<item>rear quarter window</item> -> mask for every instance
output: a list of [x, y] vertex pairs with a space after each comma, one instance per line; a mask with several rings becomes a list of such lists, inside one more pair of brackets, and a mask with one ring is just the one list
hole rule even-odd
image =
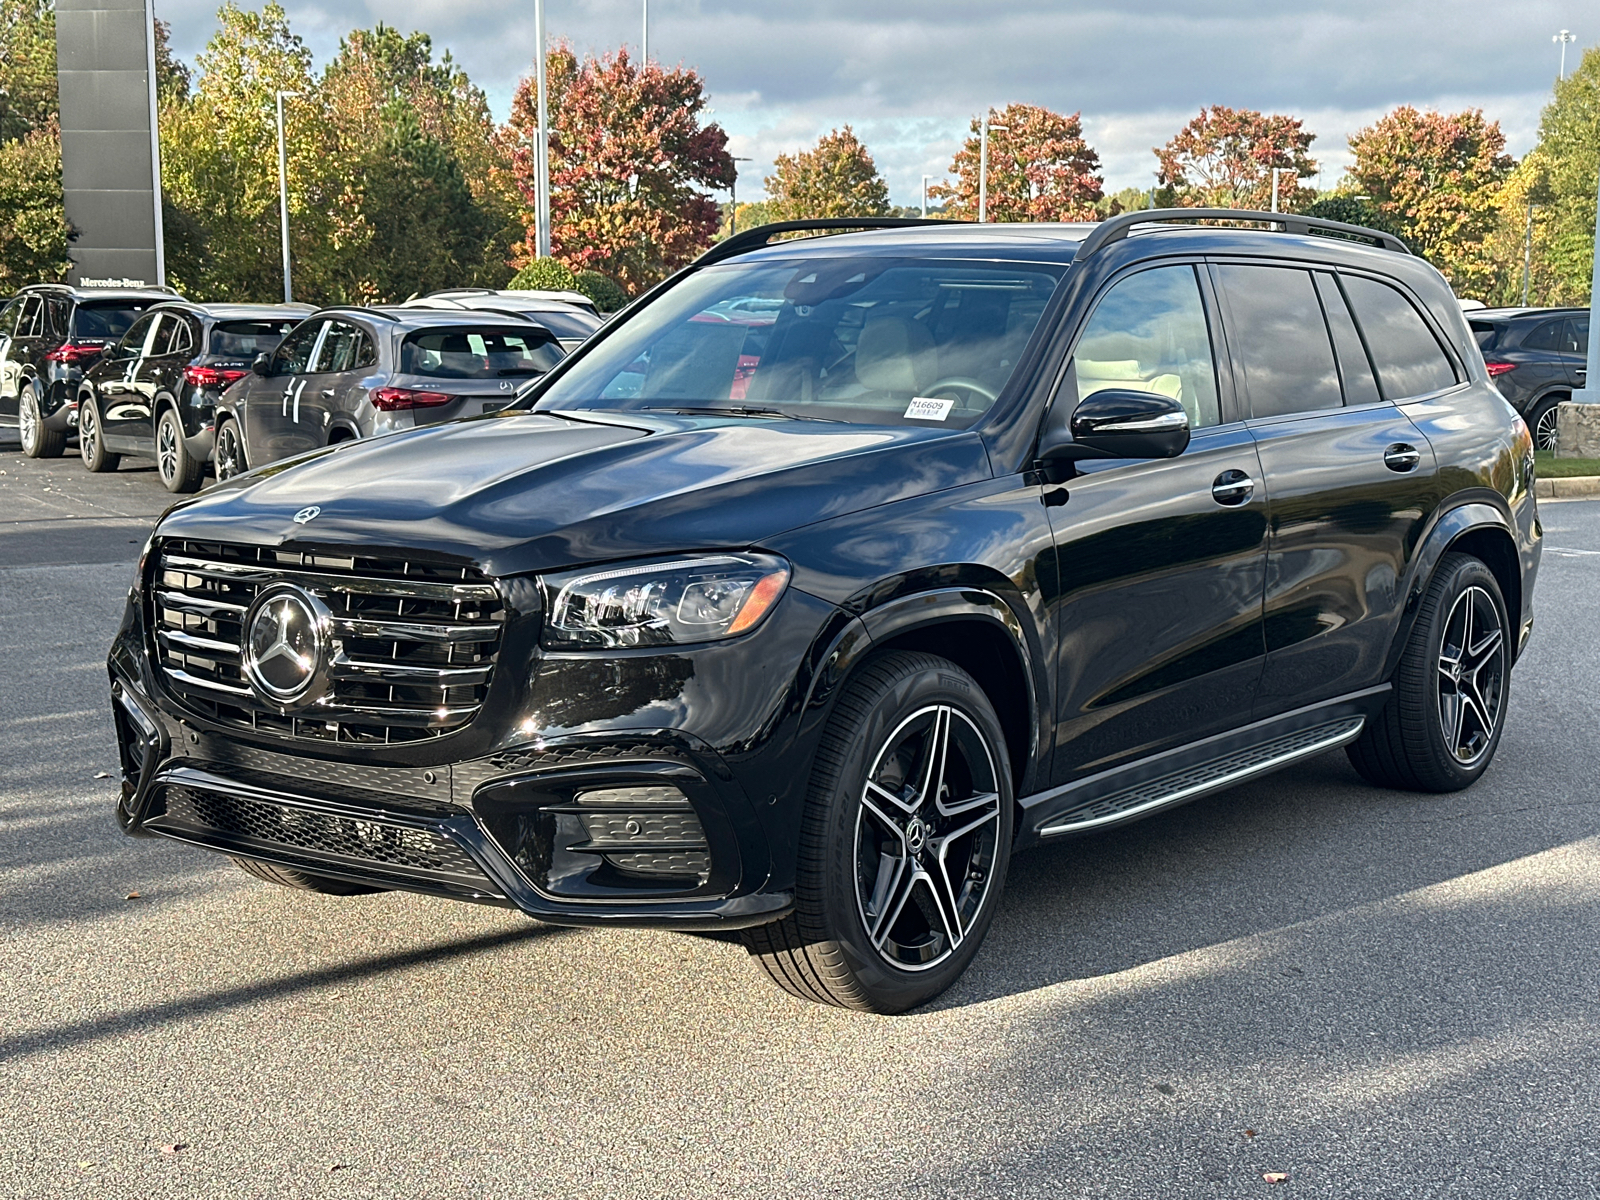
[[115, 340], [122, 337], [137, 319], [154, 301], [146, 303], [130, 302], [87, 302], [78, 304], [72, 319], [72, 338], [79, 339]]
[[1372, 279], [1346, 275], [1340, 279], [1364, 338], [1385, 399], [1395, 401], [1439, 391], [1454, 385], [1458, 381], [1450, 359], [1419, 312], [1398, 289]]
[[253, 360], [259, 353], [270, 353], [299, 322], [299, 318], [278, 320], [239, 320], [219, 322], [212, 327], [209, 342], [209, 353], [213, 355]]
[[1485, 322], [1470, 322], [1470, 328], [1474, 338], [1481, 352], [1487, 352], [1493, 349], [1498, 339], [1499, 327], [1493, 323]]
[[551, 369], [563, 356], [559, 346], [545, 331], [531, 328], [526, 330], [453, 328], [418, 332], [407, 336], [402, 347], [400, 373], [440, 379], [489, 379], [540, 375]]

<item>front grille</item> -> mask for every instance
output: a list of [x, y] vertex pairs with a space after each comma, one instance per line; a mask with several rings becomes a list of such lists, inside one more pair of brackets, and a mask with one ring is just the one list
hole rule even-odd
[[260, 855], [270, 860], [356, 873], [369, 877], [465, 884], [479, 890], [494, 890], [474, 860], [451, 838], [434, 830], [381, 819], [371, 819], [194, 786], [171, 784], [164, 788], [165, 813], [151, 820], [152, 828], [217, 848]]
[[[478, 714], [487, 692], [506, 616], [499, 590], [473, 568], [406, 560], [180, 540], [161, 544], [149, 589], [155, 657], [168, 685], [202, 714], [220, 723], [289, 739], [372, 745], [413, 742], [459, 730]], [[243, 677], [240, 658], [243, 619], [260, 590], [287, 581], [318, 597], [333, 613], [332, 693], [303, 712], [283, 715], [261, 703]]]

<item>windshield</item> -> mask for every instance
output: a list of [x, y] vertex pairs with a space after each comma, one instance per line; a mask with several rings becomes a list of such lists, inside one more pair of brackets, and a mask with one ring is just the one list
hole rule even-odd
[[869, 424], [936, 423], [950, 428], [967, 426], [995, 403], [1040, 318], [1063, 268], [1047, 264], [864, 257], [810, 258], [727, 264], [696, 272], [603, 340], [537, 401], [541, 409], [678, 410], [707, 408], [749, 414], [764, 409], [787, 415]]
[[458, 328], [414, 333], [405, 338], [401, 357], [401, 373], [435, 378], [480, 379], [541, 375], [555, 365], [563, 355], [559, 345], [542, 330], [509, 331], [504, 329], [483, 329]]
[[79, 303], [73, 316], [71, 336], [75, 339], [120, 339], [143, 311], [156, 301], [111, 301], [113, 302]]
[[214, 355], [252, 359], [260, 353], [270, 353], [302, 319], [298, 317], [274, 320], [240, 320], [219, 322], [211, 329], [209, 353]]

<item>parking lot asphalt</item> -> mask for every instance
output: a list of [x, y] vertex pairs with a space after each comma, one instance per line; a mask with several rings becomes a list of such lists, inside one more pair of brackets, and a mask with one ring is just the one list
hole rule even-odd
[[103, 661], [140, 543], [168, 496], [136, 459], [112, 476], [88, 476], [75, 459], [35, 463], [0, 443], [0, 1197], [727, 1197], [1234, 1197], [1272, 1191], [1334, 1197], [1600, 1197], [1600, 690], [1600, 501], [1547, 503], [1536, 635], [1514, 676], [1510, 722], [1495, 765], [1474, 789], [1447, 797], [1384, 792], [1363, 784], [1338, 753], [1124, 829], [1019, 857], [990, 939], [959, 985], [926, 1009], [893, 1019], [829, 1010], [788, 998], [761, 979], [738, 944], [706, 937], [547, 928], [511, 913], [400, 894], [337, 899], [277, 889], [197, 849], [121, 836], [112, 819], [115, 763]]

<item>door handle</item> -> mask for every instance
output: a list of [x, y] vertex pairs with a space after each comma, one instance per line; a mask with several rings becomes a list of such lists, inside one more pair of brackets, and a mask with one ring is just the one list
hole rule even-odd
[[1254, 482], [1245, 472], [1237, 470], [1228, 470], [1220, 474], [1213, 483], [1211, 493], [1215, 501], [1223, 506], [1236, 507], [1245, 504], [1253, 494]]
[[335, 389], [331, 388], [325, 388], [320, 391], [320, 395], [325, 398], [331, 398], [335, 396]]
[[1417, 468], [1421, 461], [1420, 452], [1410, 445], [1399, 443], [1389, 446], [1384, 455], [1385, 465], [1391, 470], [1402, 473], [1409, 472]]

